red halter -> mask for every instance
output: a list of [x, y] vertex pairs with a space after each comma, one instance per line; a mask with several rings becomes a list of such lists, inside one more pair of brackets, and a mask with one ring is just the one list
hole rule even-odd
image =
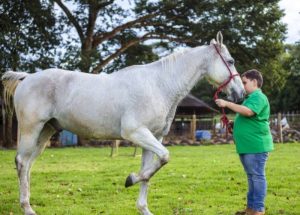
[[[215, 43], [214, 46], [217, 52], [221, 58], [228, 70], [230, 74], [229, 78], [223, 83], [218, 87], [214, 95], [214, 100], [218, 99], [218, 94], [222, 91], [224, 87], [226, 87], [229, 83], [235, 76], [239, 76], [239, 74], [233, 74], [224, 58], [221, 54], [219, 50], [216, 45]], [[223, 106], [222, 109], [222, 114], [221, 119], [220, 119], [223, 125], [223, 129], [225, 127], [227, 132], [229, 121], [229, 120], [226, 115], [224, 108]]]

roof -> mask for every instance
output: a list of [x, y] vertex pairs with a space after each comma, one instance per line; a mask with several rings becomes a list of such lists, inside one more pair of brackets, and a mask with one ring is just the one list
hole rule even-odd
[[211, 107], [203, 101], [199, 99], [191, 94], [188, 94], [181, 102], [178, 106], [177, 109], [176, 114], [179, 115], [190, 115], [194, 114], [199, 115], [211, 113], [218, 113], [219, 111]]

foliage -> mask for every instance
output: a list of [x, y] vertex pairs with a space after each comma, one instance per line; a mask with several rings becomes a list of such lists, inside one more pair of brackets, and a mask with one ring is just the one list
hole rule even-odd
[[[214, 94], [216, 90], [216, 88], [211, 86], [205, 79], [204, 79], [197, 83], [197, 84], [192, 90], [192, 94], [204, 101], [212, 107], [213, 107], [218, 110], [219, 109], [216, 105], [213, 99]], [[223, 95], [224, 94], [219, 95], [222, 97]]]
[[286, 111], [284, 112], [299, 110], [300, 108], [300, 99], [299, 95], [300, 89], [300, 42], [293, 45], [287, 45], [286, 48], [286, 52], [282, 57], [282, 63], [285, 69], [289, 72], [288, 76], [287, 81], [283, 89], [277, 97], [277, 104], [276, 102], [277, 111]]
[[[52, 35], [59, 35], [64, 32], [68, 37], [62, 39], [60, 44], [66, 50], [60, 57], [61, 65], [80, 69], [86, 72], [90, 71], [99, 72], [112, 60], [118, 59], [114, 62], [125, 66], [133, 62], [128, 61], [132, 56], [136, 56], [141, 45], [149, 47], [147, 51], [142, 51], [139, 58], [134, 63], [148, 62], [156, 58], [144, 56], [156, 56], [152, 48], [153, 43], [142, 43], [148, 40], [156, 40], [160, 46], [166, 49], [172, 49], [180, 45], [187, 46], [194, 46], [207, 43], [215, 36], [217, 31], [221, 30], [231, 51], [236, 58], [239, 65], [244, 68], [248, 68], [256, 62], [263, 64], [268, 59], [273, 59], [281, 49], [281, 44], [285, 31], [285, 26], [279, 21], [283, 14], [279, 9], [277, 0], [267, 1], [198, 1], [194, 0], [160, 1], [136, 0], [126, 7], [114, 1], [97, 1], [67, 0], [63, 2], [61, 0], [41, 1], [36, 0], [37, 4], [23, 3], [15, 1], [17, 7], [34, 11], [31, 15], [33, 19], [42, 12], [46, 20], [41, 19], [38, 25], [53, 27], [53, 21], [56, 22], [56, 30]], [[32, 35], [39, 41], [49, 41], [36, 35]], [[54, 5], [58, 6], [61, 10], [54, 12]], [[26, 25], [26, 20], [21, 20], [20, 24], [24, 24], [23, 30]], [[58, 15], [56, 20], [52, 17], [54, 13]], [[4, 6], [9, 5], [8, 1], [4, 2]], [[132, 48], [137, 51], [126, 51]], [[21, 13], [17, 10], [15, 14]]]
[[[139, 186], [135, 185], [127, 190], [124, 186], [125, 179], [131, 171], [138, 171], [140, 164], [140, 157], [132, 157], [133, 148], [119, 148], [119, 157], [109, 158], [110, 148], [79, 148], [47, 149], [39, 158], [33, 167], [31, 181], [31, 201], [38, 214], [50, 215], [55, 214], [119, 214], [126, 215], [139, 214], [134, 204], [138, 195]], [[193, 214], [222, 215], [232, 214], [245, 207], [246, 185], [246, 177], [243, 170], [233, 145], [221, 145], [217, 146], [183, 147], [169, 147], [171, 155], [171, 162], [165, 166], [151, 179], [148, 199], [149, 207], [155, 214]], [[274, 152], [271, 153], [266, 169], [268, 178], [267, 214], [272, 215], [284, 214], [289, 215], [299, 214], [299, 202], [300, 178], [298, 156], [300, 152], [299, 142], [294, 144], [276, 144]], [[11, 150], [0, 151], [0, 164], [1, 168], [0, 181], [0, 214], [22, 214], [19, 206], [18, 191], [18, 184], [14, 161], [15, 151]]]
[[56, 22], [54, 17], [53, 4], [47, 4], [43, 1], [36, 0], [30, 1], [24, 1], [18, 0], [14, 1], [6, 0], [2, 0], [0, 4], [0, 26], [1, 30], [0, 37], [0, 51], [1, 67], [0, 72], [4, 72], [8, 69], [18, 70], [21, 69], [29, 71], [33, 71], [37, 68], [47, 68], [54, 64], [54, 60], [55, 52], [53, 52], [53, 47], [57, 46], [59, 38], [58, 32], [54, 28]]

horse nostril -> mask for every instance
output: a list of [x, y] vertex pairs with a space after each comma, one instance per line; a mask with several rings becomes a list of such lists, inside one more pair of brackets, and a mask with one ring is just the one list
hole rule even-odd
[[232, 90], [231, 96], [234, 102], [237, 103], [241, 103], [243, 100], [245, 96], [245, 91], [239, 92], [235, 92], [237, 91]]
[[239, 97], [238, 95], [237, 102], [237, 103], [241, 103], [243, 101], [246, 94], [244, 90], [240, 95]]
[[237, 101], [239, 97], [236, 91], [233, 90], [232, 93], [232, 97], [234, 102], [236, 102]]

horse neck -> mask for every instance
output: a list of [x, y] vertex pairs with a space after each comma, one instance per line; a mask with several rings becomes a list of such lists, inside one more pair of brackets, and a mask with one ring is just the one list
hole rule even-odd
[[167, 101], [172, 105], [177, 104], [187, 95], [199, 80], [203, 78], [207, 70], [208, 54], [209, 56], [208, 50], [206, 46], [194, 48], [179, 54], [175, 54], [165, 58], [160, 61], [161, 63], [162, 71], [159, 75], [160, 82], [162, 83], [161, 87]]

